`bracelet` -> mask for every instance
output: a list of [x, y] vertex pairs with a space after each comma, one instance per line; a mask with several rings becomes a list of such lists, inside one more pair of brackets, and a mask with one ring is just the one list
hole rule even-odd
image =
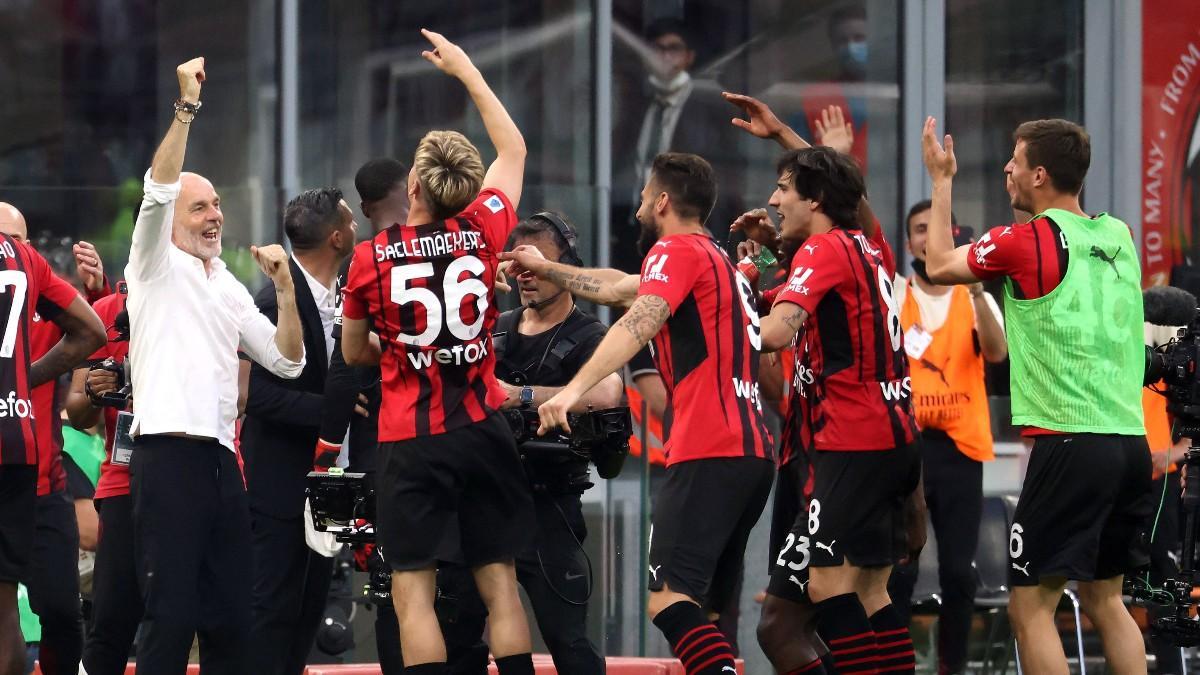
[[[185, 125], [190, 125], [194, 119], [195, 115], [202, 106], [202, 102], [191, 103], [186, 101], [181, 98], [176, 100], [173, 105], [175, 111], [174, 116], [176, 120]], [[189, 116], [185, 118], [181, 117], [180, 112]]]

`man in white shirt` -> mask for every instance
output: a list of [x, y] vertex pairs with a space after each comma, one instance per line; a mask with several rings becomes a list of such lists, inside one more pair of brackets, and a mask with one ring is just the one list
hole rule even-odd
[[[320, 458], [326, 468], [338, 454], [313, 458], [323, 413], [335, 308], [334, 284], [338, 269], [355, 244], [356, 223], [338, 188], [307, 190], [289, 202], [284, 212], [284, 229], [295, 255], [289, 263], [303, 335], [307, 362], [298, 379], [285, 379], [256, 364], [251, 368], [249, 394], [241, 435], [251, 519], [254, 556], [251, 672], [261, 675], [301, 675], [322, 619], [332, 573], [332, 559], [311, 550], [306, 544], [304, 514], [306, 476]], [[268, 284], [254, 298], [261, 312], [273, 321], [279, 313], [276, 290]]]
[[[970, 286], [938, 286], [929, 280], [924, 267], [931, 208], [929, 200], [914, 204], [905, 221], [914, 274], [894, 284], [912, 380], [913, 410], [921, 430], [924, 492], [938, 547], [938, 573], [941, 598], [938, 639], [939, 673], [964, 673], [976, 585], [973, 566], [982, 508], [982, 464], [994, 459], [984, 364], [1002, 362], [1008, 354], [1000, 308], [980, 282]], [[907, 616], [918, 570], [915, 559], [895, 569], [888, 589], [895, 605]], [[959, 244], [971, 243], [971, 230], [953, 223], [954, 237]]]
[[286, 252], [279, 245], [250, 249], [263, 272], [274, 282], [279, 306], [278, 329], [256, 309], [247, 289], [232, 276], [220, 259], [222, 219], [219, 197], [210, 182], [197, 174], [181, 173], [190, 126], [197, 115], [205, 59], [199, 57], [176, 68], [181, 94], [171, 123], [148, 172], [125, 276], [129, 286], [131, 378], [137, 406], [131, 428], [134, 444], [130, 465], [138, 578], [145, 609], [137, 659], [141, 673], [184, 674], [193, 637], [199, 633], [202, 666], [207, 674], [246, 673], [250, 626], [250, 532], [246, 493], [234, 445], [235, 423], [238, 413], [238, 349], [276, 374], [294, 379], [304, 367], [304, 347]]

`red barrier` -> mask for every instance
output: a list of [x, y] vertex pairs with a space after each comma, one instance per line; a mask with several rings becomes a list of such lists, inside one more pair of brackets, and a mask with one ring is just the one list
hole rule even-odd
[[[682, 665], [677, 659], [667, 658], [608, 657], [605, 662], [608, 675], [686, 675]], [[380, 675], [379, 664], [348, 664], [346, 665], [309, 665], [306, 669], [306, 675]], [[549, 655], [539, 654], [534, 656], [536, 675], [557, 675]], [[187, 671], [188, 675], [200, 675], [199, 666], [195, 664], [190, 664]], [[126, 675], [135, 675], [135, 664], [131, 662], [125, 671]], [[738, 675], [744, 675], [744, 663], [738, 659], [737, 664]], [[489, 666], [489, 674], [498, 673], [494, 663]], [[34, 675], [41, 675], [40, 669], [35, 666]]]

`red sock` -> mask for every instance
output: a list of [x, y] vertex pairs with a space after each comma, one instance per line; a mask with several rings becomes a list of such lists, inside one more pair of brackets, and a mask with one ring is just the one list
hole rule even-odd
[[915, 654], [908, 628], [893, 605], [889, 604], [870, 617], [870, 622], [876, 636], [877, 669], [879, 673], [915, 673]]

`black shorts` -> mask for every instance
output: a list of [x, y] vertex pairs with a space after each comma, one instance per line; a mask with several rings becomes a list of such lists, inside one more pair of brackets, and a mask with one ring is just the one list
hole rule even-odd
[[532, 540], [536, 527], [530, 490], [508, 423], [497, 413], [482, 422], [437, 435], [380, 444], [378, 459], [382, 466], [377, 482], [378, 542], [387, 553], [387, 559], [394, 570], [403, 571], [434, 567], [438, 560], [461, 558], [471, 568], [516, 557]]
[[669, 466], [666, 471], [666, 479], [656, 497], [649, 543], [649, 590], [660, 591], [666, 583], [671, 590], [688, 596], [706, 608], [724, 608], [734, 592], [741, 575], [746, 544], [751, 531], [761, 515], [770, 492], [774, 468], [769, 460], [751, 457], [693, 459]]
[[769, 549], [769, 582], [766, 590], [771, 595], [799, 603], [808, 602], [807, 591], [811, 555], [807, 524], [808, 498], [805, 494], [805, 487], [812, 478], [811, 463], [803, 458], [794, 458], [778, 470], [775, 486]]
[[38, 467], [25, 465], [0, 465], [0, 582], [17, 583], [23, 579], [33, 548], [36, 517]]
[[811, 542], [811, 565], [821, 567], [840, 566], [847, 559], [857, 567], [882, 567], [894, 564], [906, 555], [905, 502], [920, 483], [921, 461], [919, 446], [914, 443], [896, 449], [872, 451], [816, 451], [814, 462], [814, 492], [807, 511], [798, 517], [805, 523], [799, 531], [807, 533]]
[[1044, 576], [1084, 581], [1108, 579], [1149, 564], [1149, 554], [1146, 532], [1155, 504], [1152, 489], [1152, 466], [1146, 438], [1142, 436], [1074, 434], [1040, 436], [1035, 439], [1009, 539], [1009, 581], [1012, 586], [1037, 585]]

